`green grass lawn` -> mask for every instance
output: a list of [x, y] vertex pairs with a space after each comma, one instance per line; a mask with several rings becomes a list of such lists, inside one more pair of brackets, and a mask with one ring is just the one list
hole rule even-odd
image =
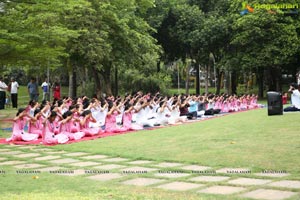
[[[289, 180], [300, 180], [300, 174], [299, 166], [300, 160], [299, 151], [300, 147], [299, 126], [299, 113], [291, 113], [268, 117], [266, 108], [237, 113], [200, 122], [150, 130], [140, 131], [127, 134], [65, 145], [59, 145], [52, 147], [46, 147], [56, 150], [64, 150], [68, 152], [87, 152], [93, 154], [101, 154], [128, 158], [132, 160], [145, 159], [156, 162], [167, 161], [209, 166], [216, 170], [225, 167], [238, 168], [238, 167], [251, 169], [253, 173], [265, 170], [284, 170], [291, 174]], [[9, 174], [0, 174], [0, 199], [126, 199], [201, 199], [205, 200], [222, 199], [241, 199], [235, 196], [199, 195], [194, 192], [170, 192], [147, 187], [124, 186], [115, 181], [109, 183], [94, 181], [80, 177], [68, 177], [56, 175], [42, 174], [39, 179], [33, 179], [31, 175], [19, 175]], [[5, 117], [14, 115], [14, 110], [10, 109], [1, 112]], [[4, 131], [0, 131], [0, 137], [8, 137], [11, 133]], [[13, 167], [5, 167], [0, 169], [9, 170]], [[2, 144], [0, 148], [8, 148]], [[253, 189], [259, 188], [253, 185]], [[14, 160], [13, 156], [8, 159]]]
[[109, 137], [94, 141], [90, 141], [68, 145], [63, 145], [55, 146], [56, 149], [62, 149], [70, 151], [79, 151], [94, 153], [99, 153], [136, 159], [146, 159], [162, 161], [170, 161], [204, 165], [211, 166], [215, 168], [226, 167], [244, 167], [257, 171], [266, 170], [285, 170], [300, 178], [299, 168], [300, 158], [298, 154], [300, 148], [299, 125], [297, 118], [299, 118], [299, 113], [293, 113], [276, 116], [267, 116], [267, 109], [260, 109], [251, 111], [233, 114], [226, 116], [196, 123], [176, 126], [148, 131], [141, 131], [134, 133], [113, 137]]

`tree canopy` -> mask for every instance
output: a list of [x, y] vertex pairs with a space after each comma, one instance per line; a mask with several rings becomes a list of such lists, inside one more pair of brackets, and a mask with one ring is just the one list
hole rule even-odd
[[[90, 89], [99, 95], [104, 92], [108, 94], [117, 94], [121, 91], [129, 91], [142, 90], [148, 91], [165, 90], [170, 86], [172, 70], [168, 70], [167, 66], [179, 59], [191, 66], [185, 69], [195, 68], [197, 75], [201, 72], [206, 74], [207, 85], [209, 79], [216, 85], [218, 93], [222, 84], [228, 84], [228, 92], [235, 93], [238, 84], [245, 84], [252, 74], [256, 76], [259, 86], [261, 97], [265, 88], [269, 90], [281, 90], [282, 80], [282, 74], [292, 74], [294, 78], [299, 68], [300, 57], [299, 52], [300, 17], [297, 9], [288, 8], [254, 7], [261, 2], [254, 1], [246, 5], [243, 0], [216, 0], [212, 1], [198, 0], [70, 0], [63, 1], [53, 0], [28, 0], [24, 1], [12, 0], [3, 0], [0, 4], [0, 68], [8, 70], [20, 65], [28, 69], [35, 67], [45, 70], [47, 67], [54, 71], [60, 69], [68, 73], [70, 85], [76, 90], [77, 82], [92, 83]], [[272, 0], [267, 3], [271, 5], [279, 2]], [[71, 92], [70, 95], [76, 96], [76, 92]]]

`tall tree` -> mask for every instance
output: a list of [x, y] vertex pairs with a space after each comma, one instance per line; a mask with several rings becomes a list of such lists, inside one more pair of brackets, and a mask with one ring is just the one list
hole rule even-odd
[[[236, 57], [240, 60], [235, 67], [241, 67], [245, 70], [250, 69], [257, 72], [259, 74], [264, 74], [267, 85], [269, 90], [281, 91], [282, 66], [290, 62], [293, 55], [297, 52], [299, 45], [299, 38], [297, 32], [297, 27], [294, 20], [290, 17], [285, 15], [281, 10], [270, 11], [263, 9], [256, 9], [255, 12], [242, 16], [238, 17], [233, 24], [233, 28], [235, 32], [231, 43], [236, 50]], [[262, 83], [264, 77], [259, 76], [260, 83]], [[263, 96], [263, 91], [260, 91], [260, 96]], [[260, 90], [263, 89], [261, 85]]]

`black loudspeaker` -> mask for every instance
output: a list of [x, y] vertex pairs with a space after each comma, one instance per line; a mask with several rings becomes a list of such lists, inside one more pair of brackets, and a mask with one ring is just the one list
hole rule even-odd
[[282, 94], [278, 92], [276, 92], [270, 91], [272, 92], [267, 92], [267, 96], [268, 110], [268, 115], [282, 115], [283, 113], [283, 107], [282, 98]]

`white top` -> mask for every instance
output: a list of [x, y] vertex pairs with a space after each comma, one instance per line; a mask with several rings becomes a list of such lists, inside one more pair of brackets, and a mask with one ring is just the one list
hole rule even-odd
[[7, 84], [6, 86], [5, 82], [0, 81], [0, 91], [5, 91], [7, 88]]
[[49, 86], [47, 82], [45, 82], [47, 81], [43, 82], [41, 86], [43, 90], [43, 92], [48, 92], [49, 90]]
[[294, 89], [296, 90], [293, 90], [293, 92], [291, 96], [292, 105], [299, 109], [300, 109], [300, 93], [298, 89]]
[[13, 94], [17, 94], [19, 86], [18, 82], [15, 81], [11, 83], [11, 89], [10, 93]]
[[92, 115], [96, 120], [99, 125], [102, 126], [104, 125], [106, 120], [106, 116], [108, 112], [108, 108], [106, 108], [102, 111], [100, 106], [96, 107], [91, 109]]
[[[167, 107], [163, 108], [158, 108], [157, 114], [157, 118], [155, 119], [157, 119], [157, 123], [159, 124], [163, 124], [167, 123], [170, 116], [170, 112]], [[164, 110], [161, 110], [162, 109]]]

